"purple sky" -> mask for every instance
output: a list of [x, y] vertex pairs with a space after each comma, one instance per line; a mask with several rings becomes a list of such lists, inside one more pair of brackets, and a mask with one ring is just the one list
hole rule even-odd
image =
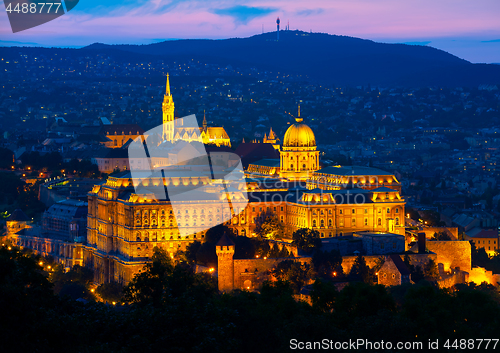
[[280, 16], [282, 28], [289, 20], [291, 29], [351, 36], [383, 42], [428, 45], [441, 49], [473, 62], [500, 63], [500, 0], [317, 0], [301, 1], [285, 0], [247, 1], [169, 0], [80, 0], [79, 4], [68, 14], [40, 26], [13, 34], [10, 28], [4, 5], [0, 5], [0, 45], [84, 46], [96, 42], [110, 43], [145, 44], [167, 39], [192, 38], [209, 38], [216, 39], [234, 37], [245, 37], [262, 32], [262, 25], [266, 32], [274, 30], [276, 17]]

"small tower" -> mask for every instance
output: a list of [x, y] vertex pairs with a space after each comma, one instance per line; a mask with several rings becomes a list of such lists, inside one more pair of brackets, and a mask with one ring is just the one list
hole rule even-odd
[[207, 132], [207, 123], [205, 114], [205, 110], [204, 111], [203, 127], [203, 130], [206, 134]]
[[172, 142], [174, 134], [174, 112], [175, 108], [174, 105], [173, 98], [170, 91], [169, 76], [167, 72], [166, 90], [163, 101], [162, 105], [163, 119], [163, 132], [162, 136], [163, 140]]
[[218, 287], [219, 291], [224, 292], [230, 291], [234, 289], [234, 264], [233, 257], [235, 250], [235, 245], [233, 241], [224, 232], [224, 234], [216, 245], [216, 252], [218, 259]]
[[277, 27], [277, 40], [279, 40], [280, 23], [280, 21], [279, 16], [276, 21]]

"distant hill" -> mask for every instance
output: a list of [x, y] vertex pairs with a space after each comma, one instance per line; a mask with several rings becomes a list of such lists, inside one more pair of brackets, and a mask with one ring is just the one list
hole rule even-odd
[[317, 33], [309, 33], [298, 31], [281, 31], [280, 40], [276, 41], [276, 33], [272, 32], [245, 38], [238, 38], [219, 40], [177, 40], [161, 42], [148, 45], [107, 45], [98, 43], [79, 49], [97, 51], [117, 50], [136, 54], [160, 56], [167, 58], [191, 57], [211, 63], [225, 65], [229, 63], [234, 65], [243, 64], [251, 65], [261, 69], [273, 69], [281, 72], [308, 75], [311, 79], [340, 86], [372, 85], [395, 86], [476, 86], [482, 84], [500, 84], [500, 66], [492, 64], [473, 64], [441, 50], [426, 46], [399, 44], [385, 44], [357, 38]]

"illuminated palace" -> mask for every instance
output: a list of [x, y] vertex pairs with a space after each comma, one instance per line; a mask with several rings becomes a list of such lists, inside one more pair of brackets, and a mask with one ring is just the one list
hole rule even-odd
[[280, 159], [264, 159], [249, 165], [245, 173], [249, 192], [249, 205], [239, 217], [233, 219], [231, 225], [238, 234], [255, 235], [255, 221], [265, 212], [274, 213], [286, 226], [288, 237], [294, 231], [300, 228], [310, 228], [317, 229], [322, 237], [331, 237], [350, 234], [361, 231], [389, 232], [404, 235], [404, 213], [405, 201], [400, 195], [401, 185], [394, 175], [375, 168], [356, 166], [343, 167], [339, 166], [320, 168], [319, 159], [314, 133], [302, 120], [299, 107], [296, 123], [290, 126], [286, 131], [280, 151]]
[[226, 146], [231, 147], [230, 138], [223, 127], [208, 127], [205, 115], [201, 129], [197, 126], [185, 126], [185, 119], [176, 119], [174, 115], [175, 107], [172, 95], [170, 90], [169, 75], [167, 74], [166, 90], [162, 104], [163, 120], [163, 133], [162, 139], [166, 141], [174, 142], [178, 140], [182, 140], [190, 142], [195, 141], [203, 142], [205, 144], [212, 144], [218, 146]]
[[[112, 281], [127, 283], [149, 261], [155, 246], [165, 249], [173, 257], [193, 241], [204, 241], [206, 229], [224, 222], [240, 236], [255, 236], [256, 222], [265, 214], [274, 215], [285, 224], [287, 239], [296, 230], [302, 228], [316, 229], [322, 238], [341, 236], [363, 231], [404, 234], [404, 222], [405, 202], [401, 195], [401, 185], [394, 175], [378, 169], [359, 166], [321, 168], [314, 133], [298, 116], [295, 123], [289, 127], [279, 148], [280, 158], [276, 160], [262, 160], [250, 165], [244, 173], [245, 181], [242, 188], [231, 191], [231, 211], [218, 207], [227, 195], [223, 180], [217, 179], [210, 173], [199, 172], [194, 165], [173, 166], [166, 177], [150, 177], [146, 184], [167, 186], [170, 194], [176, 188], [203, 186], [208, 191], [187, 200], [180, 207], [173, 207], [170, 199], [158, 200], [145, 194], [137, 194], [133, 186], [134, 180], [128, 171], [109, 177], [104, 184], [95, 186], [88, 196], [88, 227], [87, 240], [83, 253], [85, 264], [94, 268], [96, 283]], [[166, 107], [172, 109], [169, 87], [167, 82]], [[183, 237], [179, 232], [179, 226], [187, 229], [189, 234]], [[164, 132], [168, 139], [172, 137], [170, 130]], [[229, 153], [233, 158], [240, 159], [236, 155]]]
[[[84, 246], [83, 259], [85, 265], [94, 269], [95, 282], [102, 283], [113, 281], [127, 284], [151, 258], [154, 246], [162, 248], [173, 258], [177, 251], [186, 250], [186, 246], [193, 241], [204, 241], [206, 230], [230, 219], [243, 208], [247, 201], [242, 192], [235, 191], [231, 193], [230, 207], [220, 207], [226, 203], [225, 185], [221, 179], [212, 179], [210, 171], [207, 173], [174, 167], [168, 172], [169, 176], [153, 175], [142, 181], [143, 185], [168, 187], [168, 194], [195, 188], [206, 191], [197, 193], [195, 198], [186, 197], [186, 200], [175, 204], [168, 198], [160, 200], [150, 194], [136, 194], [130, 172], [126, 171], [108, 178], [104, 184], [95, 186], [88, 196], [87, 241]], [[183, 230], [184, 234], [180, 233], [179, 229]]]

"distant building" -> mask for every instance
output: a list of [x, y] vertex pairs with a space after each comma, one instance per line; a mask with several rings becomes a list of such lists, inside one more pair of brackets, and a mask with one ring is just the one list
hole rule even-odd
[[87, 226], [87, 203], [79, 201], [66, 200], [55, 203], [43, 214], [41, 226], [33, 225], [26, 220], [27, 218], [21, 210], [16, 210], [11, 217], [13, 218], [7, 221], [12, 224], [8, 228], [8, 237], [15, 245], [31, 249], [36, 253], [45, 256], [52, 256], [56, 262], [62, 263], [64, 267], [70, 267], [83, 264], [82, 243], [86, 240]]
[[354, 234], [355, 237], [361, 237], [363, 246], [364, 254], [369, 255], [379, 255], [399, 253], [403, 253], [405, 250], [405, 239], [404, 235], [387, 233], [383, 232], [370, 232], [359, 232]]
[[136, 124], [113, 124], [111, 125], [103, 125], [99, 131], [99, 135], [108, 139], [109, 141], [104, 142], [104, 146], [108, 148], [120, 148], [124, 145], [130, 140], [133, 140], [138, 137], [144, 134], [144, 130]]
[[497, 229], [487, 229], [475, 228], [463, 234], [466, 241], [467, 240], [472, 241], [476, 248], [477, 249], [483, 248], [488, 255], [494, 255], [499, 248], [499, 233]]

